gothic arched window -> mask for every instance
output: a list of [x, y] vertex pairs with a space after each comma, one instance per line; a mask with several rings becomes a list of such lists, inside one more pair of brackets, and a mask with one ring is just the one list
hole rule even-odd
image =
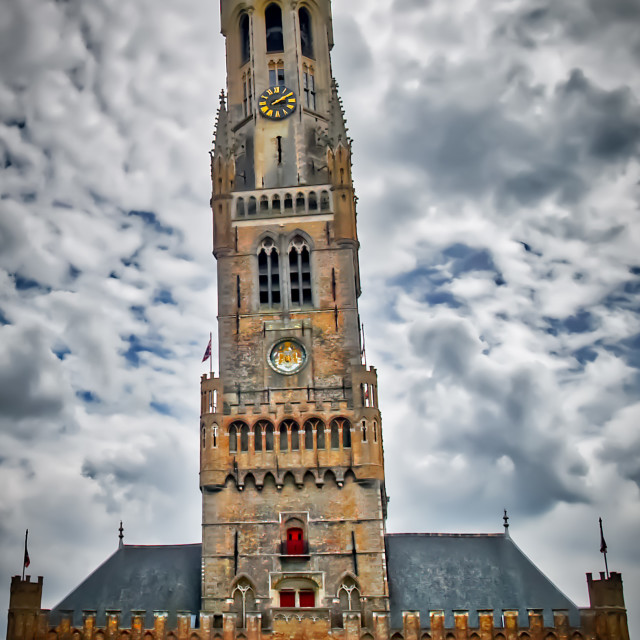
[[236, 423], [232, 423], [229, 428], [229, 452], [233, 453], [237, 452], [237, 432]]
[[267, 421], [265, 429], [265, 451], [274, 451], [274, 429], [273, 425]]
[[247, 13], [243, 13], [240, 19], [240, 33], [241, 55], [241, 64], [244, 64], [248, 62], [250, 58], [250, 34], [249, 17]]
[[316, 443], [318, 449], [325, 449], [325, 425], [321, 420], [317, 420], [315, 425], [317, 433], [316, 434]]
[[308, 420], [304, 426], [304, 433], [305, 431], [304, 440], [304, 446], [306, 450], [313, 450], [314, 446], [314, 442], [313, 431], [314, 425], [312, 420]]
[[300, 38], [302, 55], [311, 58], [313, 58], [312, 22], [310, 13], [306, 7], [301, 7], [299, 11]]
[[284, 50], [282, 19], [282, 12], [278, 4], [272, 3], [265, 10], [266, 45], [267, 52], [278, 52]]
[[280, 451], [288, 451], [288, 434], [287, 423], [283, 422], [280, 426]]
[[292, 306], [300, 306], [312, 304], [310, 254], [308, 245], [301, 237], [296, 236], [290, 244], [289, 253], [289, 266], [290, 286], [291, 302]]
[[255, 593], [250, 581], [243, 577], [238, 580], [232, 592], [233, 604], [233, 609], [238, 615], [238, 625], [243, 629], [246, 625], [246, 614], [249, 612], [254, 612], [256, 608], [255, 597]]
[[243, 423], [240, 429], [240, 448], [242, 452], [248, 451], [249, 445], [249, 426]]
[[360, 592], [354, 579], [350, 577], [346, 577], [340, 586], [337, 593], [340, 603], [340, 608], [344, 611], [361, 610]]
[[340, 447], [339, 440], [340, 442], [339, 433], [339, 426], [338, 421], [334, 419], [331, 423], [330, 429], [331, 437], [331, 449], [339, 449]]
[[258, 256], [259, 286], [259, 293], [260, 303], [270, 307], [279, 306], [281, 302], [280, 290], [279, 267], [278, 253], [273, 241], [271, 238], [266, 238], [262, 243]]
[[262, 438], [263, 422], [259, 420], [254, 426], [254, 451], [262, 451]]
[[297, 423], [291, 421], [291, 450], [294, 451], [299, 450], [300, 446], [299, 445], [299, 428]]

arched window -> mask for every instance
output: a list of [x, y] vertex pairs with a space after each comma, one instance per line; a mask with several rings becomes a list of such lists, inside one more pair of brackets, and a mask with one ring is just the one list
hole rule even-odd
[[291, 242], [289, 250], [289, 266], [290, 284], [291, 304], [294, 306], [300, 306], [312, 304], [310, 255], [307, 243], [300, 237], [296, 236]]
[[373, 436], [374, 442], [377, 442], [378, 437], [377, 430], [377, 424], [374, 420], [373, 425]]
[[324, 423], [320, 420], [316, 420], [316, 425], [315, 423], [316, 431], [316, 444], [318, 449], [325, 449], [325, 427]]
[[203, 423], [201, 430], [201, 445], [202, 449], [206, 449], [206, 429]]
[[231, 454], [237, 452], [237, 432], [236, 423], [232, 423], [229, 428], [229, 450]]
[[259, 420], [254, 426], [254, 451], [262, 451], [262, 438], [263, 422]]
[[274, 451], [274, 429], [273, 425], [267, 421], [265, 429], [265, 451]]
[[330, 209], [330, 204], [329, 193], [326, 191], [322, 191], [321, 194], [320, 204], [321, 210], [325, 211]]
[[277, 194], [273, 196], [271, 204], [272, 208], [273, 211], [279, 213], [281, 212], [281, 207], [279, 194], [278, 196]]
[[251, 72], [247, 71], [242, 77], [243, 95], [243, 115], [246, 117], [252, 114], [253, 97], [253, 93], [251, 77]]
[[249, 198], [248, 207], [248, 215], [255, 215], [257, 210], [257, 202], [256, 197], [252, 196]]
[[282, 19], [282, 13], [280, 8], [277, 4], [273, 3], [266, 8], [265, 13], [266, 41], [266, 48], [267, 52], [278, 52], [284, 50]]
[[331, 423], [330, 429], [331, 435], [331, 449], [339, 449], [340, 446], [339, 441], [340, 441], [339, 434], [339, 426], [337, 420], [334, 419]]
[[277, 585], [279, 596], [279, 606], [289, 608], [298, 607], [303, 608], [316, 606], [315, 598], [317, 586], [313, 581], [303, 578], [290, 578], [284, 580]]
[[297, 423], [293, 422], [291, 424], [291, 450], [296, 451], [300, 449], [299, 440], [299, 428]]
[[291, 193], [286, 193], [284, 199], [284, 207], [285, 211], [294, 209], [293, 208], [293, 199]]
[[267, 196], [262, 196], [260, 200], [260, 211], [263, 212], [267, 212], [269, 209], [269, 200]]
[[249, 61], [250, 57], [250, 32], [249, 17], [247, 13], [243, 13], [240, 18], [240, 33], [241, 55], [241, 63], [243, 65]]
[[296, 196], [296, 211], [300, 213], [305, 211], [305, 198], [303, 193], [302, 192], [298, 192]]
[[240, 448], [242, 452], [248, 451], [249, 445], [249, 426], [243, 423], [240, 429]]
[[304, 438], [304, 444], [305, 450], [313, 450], [314, 446], [314, 439], [313, 435], [314, 425], [312, 420], [307, 420], [304, 426], [305, 435]]
[[311, 110], [316, 110], [316, 94], [314, 70], [313, 67], [310, 67], [304, 63], [303, 68], [303, 79], [304, 101], [304, 105]]
[[269, 85], [273, 87], [274, 86], [285, 86], [284, 60], [276, 60], [278, 61], [271, 60], [268, 65], [269, 75]]
[[281, 302], [280, 291], [279, 268], [278, 252], [271, 238], [265, 238], [258, 254], [259, 286], [259, 290], [260, 304], [268, 305], [270, 307], [279, 306]]
[[339, 434], [342, 431], [342, 444], [345, 449], [351, 447], [351, 439], [350, 422], [345, 418], [340, 417], [334, 419], [331, 424], [331, 432], [332, 448], [338, 448], [338, 446], [334, 446], [334, 440], [337, 436], [333, 433]]
[[288, 434], [287, 423], [283, 422], [280, 426], [280, 451], [288, 451]]
[[360, 596], [360, 592], [356, 583], [351, 577], [347, 577], [342, 583], [338, 590], [337, 594], [340, 601], [340, 608], [344, 611], [360, 610], [361, 606]]
[[217, 448], [218, 444], [217, 440], [218, 438], [218, 428], [217, 424], [214, 423], [212, 427], [212, 446], [213, 448]]
[[232, 591], [233, 605], [233, 609], [238, 615], [238, 625], [243, 629], [246, 625], [246, 613], [256, 611], [255, 594], [253, 587], [246, 578], [240, 578]]
[[308, 197], [308, 205], [309, 211], [317, 211], [318, 207], [317, 195], [314, 191], [310, 191]]
[[236, 201], [236, 217], [244, 217], [245, 213], [244, 199], [239, 197]]
[[367, 430], [366, 421], [363, 420], [362, 423], [362, 440], [363, 442], [367, 442]]
[[302, 55], [313, 59], [313, 49], [312, 26], [311, 16], [307, 8], [303, 7], [299, 9], [299, 17], [300, 33], [301, 49]]

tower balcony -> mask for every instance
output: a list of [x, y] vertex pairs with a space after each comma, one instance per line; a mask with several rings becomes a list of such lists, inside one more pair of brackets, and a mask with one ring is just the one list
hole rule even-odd
[[288, 218], [292, 217], [332, 215], [334, 211], [333, 198], [330, 185], [314, 185], [310, 186], [300, 186], [237, 192], [232, 195], [233, 202], [232, 207], [234, 221], [247, 221], [259, 219]]

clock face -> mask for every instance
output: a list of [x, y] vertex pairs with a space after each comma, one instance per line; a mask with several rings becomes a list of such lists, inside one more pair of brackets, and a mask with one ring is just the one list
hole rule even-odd
[[306, 362], [307, 358], [306, 350], [303, 345], [296, 340], [287, 338], [279, 341], [274, 344], [270, 352], [268, 359], [270, 366], [277, 372], [286, 375], [297, 373], [303, 367]]
[[258, 103], [260, 113], [265, 117], [271, 119], [282, 119], [292, 114], [295, 110], [297, 104], [297, 100], [294, 91], [284, 86], [274, 86], [267, 89], [260, 95]]

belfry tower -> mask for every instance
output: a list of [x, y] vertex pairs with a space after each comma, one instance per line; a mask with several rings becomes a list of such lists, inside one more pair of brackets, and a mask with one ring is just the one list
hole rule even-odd
[[203, 499], [202, 610], [219, 615], [234, 612], [239, 627], [247, 627], [247, 618], [259, 612], [265, 629], [293, 613], [336, 625], [345, 611], [359, 612], [363, 623], [371, 624], [372, 612], [389, 609], [384, 539], [387, 501], [376, 371], [363, 365], [358, 299], [360, 290], [355, 200], [351, 174], [351, 149], [336, 85], [331, 76], [330, 52], [333, 42], [330, 0], [272, 2], [221, 0], [221, 23], [226, 42], [228, 93], [221, 98], [211, 159], [212, 177], [213, 244], [218, 274], [218, 327], [220, 376], [204, 375], [202, 381], [200, 485]]

